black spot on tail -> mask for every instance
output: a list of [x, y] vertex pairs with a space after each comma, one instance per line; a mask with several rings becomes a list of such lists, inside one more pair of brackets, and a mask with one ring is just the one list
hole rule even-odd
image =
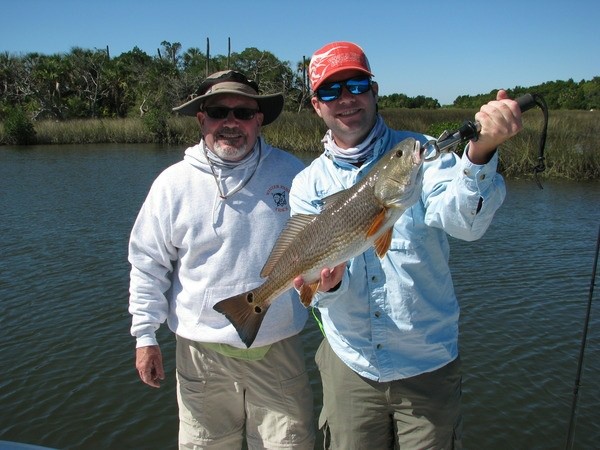
[[257, 335], [269, 305], [256, 305], [254, 295], [251, 291], [218, 302], [213, 307], [213, 309], [225, 315], [233, 325], [238, 333], [241, 339], [247, 347], [251, 346]]

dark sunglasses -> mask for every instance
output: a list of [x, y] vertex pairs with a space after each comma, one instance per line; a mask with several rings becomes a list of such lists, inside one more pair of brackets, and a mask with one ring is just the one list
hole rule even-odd
[[244, 121], [253, 119], [258, 111], [257, 109], [247, 108], [242, 107], [236, 108], [232, 108], [216, 106], [208, 106], [203, 109], [209, 118], [222, 120], [228, 117], [230, 111], [232, 111], [235, 118], [239, 120], [244, 120]]
[[349, 92], [354, 95], [362, 94], [370, 90], [372, 83], [369, 77], [358, 77], [343, 81], [335, 82], [322, 85], [316, 91], [316, 95], [319, 100], [323, 102], [329, 102], [339, 98], [341, 96], [344, 85]]

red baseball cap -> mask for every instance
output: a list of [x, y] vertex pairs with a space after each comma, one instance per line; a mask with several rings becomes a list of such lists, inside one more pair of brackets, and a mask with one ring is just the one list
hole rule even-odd
[[340, 41], [328, 44], [316, 51], [312, 57], [309, 66], [309, 75], [310, 83], [313, 93], [328, 78], [334, 74], [346, 70], [357, 70], [363, 72], [369, 76], [373, 76], [369, 62], [362, 48], [351, 42]]

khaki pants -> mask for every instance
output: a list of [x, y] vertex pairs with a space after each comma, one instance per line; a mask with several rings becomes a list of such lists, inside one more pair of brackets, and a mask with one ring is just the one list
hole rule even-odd
[[244, 433], [249, 449], [313, 449], [315, 434], [313, 420], [313, 396], [305, 367], [301, 339], [295, 336], [274, 344], [262, 359], [251, 361], [225, 356], [202, 345], [177, 336], [176, 358], [178, 386], [177, 390], [180, 424], [179, 449], [241, 449]]
[[320, 371], [323, 385], [323, 409], [318, 423], [324, 434], [324, 448], [349, 450], [378, 449], [461, 449], [462, 421], [460, 411], [461, 386], [460, 363], [458, 359], [435, 371], [406, 379], [380, 383], [361, 377], [345, 365], [332, 350], [325, 338], [317, 351], [315, 358]]

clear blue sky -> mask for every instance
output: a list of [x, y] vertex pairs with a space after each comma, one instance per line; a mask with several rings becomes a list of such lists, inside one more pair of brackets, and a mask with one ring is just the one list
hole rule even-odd
[[536, 85], [547, 81], [591, 79], [600, 75], [600, 0], [507, 0], [501, 1], [379, 0], [258, 0], [252, 1], [228, 0], [148, 0], [144, 1], [124, 0], [1, 0], [0, 51], [18, 55], [29, 52], [48, 54], [69, 52], [71, 48], [104, 49], [108, 46], [113, 57], [136, 47], [154, 56], [162, 41], [180, 42], [184, 51], [194, 46], [205, 52], [208, 37], [212, 55], [227, 55], [227, 39], [231, 38], [231, 52], [240, 52], [249, 46], [272, 52], [278, 59], [291, 62], [293, 67], [319, 47], [334, 40], [350, 40], [362, 46], [368, 55], [381, 94], [403, 93], [411, 97], [422, 95], [438, 99], [441, 104], [450, 104], [458, 95], [486, 93], [494, 89]]

